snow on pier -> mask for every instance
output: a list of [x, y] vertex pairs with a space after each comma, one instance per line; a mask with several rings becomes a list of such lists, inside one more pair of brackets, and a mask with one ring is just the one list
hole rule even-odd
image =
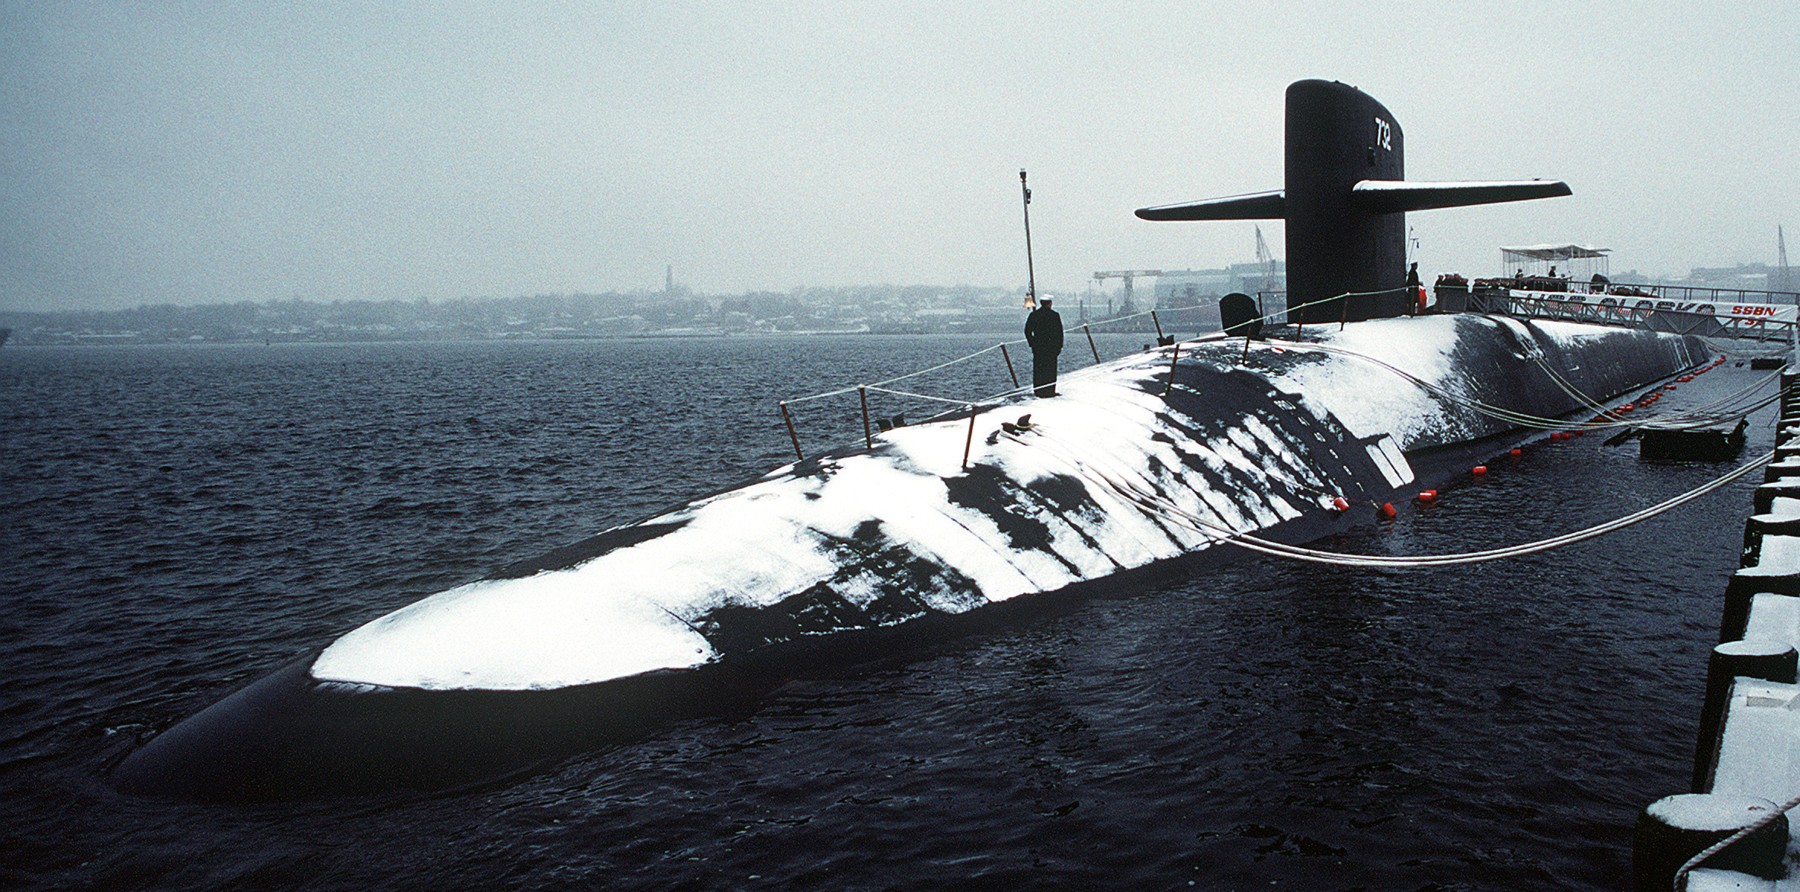
[[[1707, 692], [1697, 744], [1691, 793], [1667, 797], [1646, 808], [1639, 821], [1633, 857], [1635, 886], [1641, 889], [1685, 888], [1691, 892], [1732, 889], [1800, 890], [1800, 824], [1783, 816], [1800, 802], [1800, 684], [1796, 683], [1796, 654], [1800, 647], [1800, 460], [1787, 457], [1800, 448], [1800, 374], [1783, 374], [1776, 460], [1768, 465], [1746, 526], [1742, 565], [1727, 585], [1720, 640], [1709, 662]], [[1675, 875], [1684, 863], [1690, 869], [1683, 888]], [[1768, 838], [1772, 833], [1785, 839], [1785, 847]]]

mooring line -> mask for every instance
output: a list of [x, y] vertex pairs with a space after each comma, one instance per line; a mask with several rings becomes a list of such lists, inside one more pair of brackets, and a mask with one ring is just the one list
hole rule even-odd
[[1702, 485], [1664, 501], [1604, 523], [1535, 542], [1478, 551], [1453, 554], [1397, 556], [1358, 555], [1307, 548], [1255, 537], [1247, 530], [1237, 530], [1205, 520], [1163, 496], [1117, 480], [1073, 455], [1070, 449], [1059, 444], [1056, 451], [1085, 478], [1111, 490], [1146, 511], [1155, 513], [1223, 542], [1268, 555], [1309, 562], [1348, 566], [1403, 568], [1462, 565], [1528, 555], [1592, 539], [1647, 520], [1727, 486], [1772, 460], [1775, 453], [1770, 451]]

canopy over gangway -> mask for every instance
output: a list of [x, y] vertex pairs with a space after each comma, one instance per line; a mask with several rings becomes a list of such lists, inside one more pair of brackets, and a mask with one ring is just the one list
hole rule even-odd
[[1609, 275], [1609, 255], [1612, 249], [1585, 245], [1568, 244], [1564, 245], [1545, 244], [1501, 248], [1503, 273], [1523, 272], [1532, 275], [1555, 275], [1585, 279], [1596, 273]]

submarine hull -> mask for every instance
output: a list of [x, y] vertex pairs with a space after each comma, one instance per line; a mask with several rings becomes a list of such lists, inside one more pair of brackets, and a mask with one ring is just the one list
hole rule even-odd
[[[112, 772], [112, 785], [126, 794], [221, 802], [276, 801], [378, 793], [399, 790], [430, 791], [488, 782], [636, 738], [677, 721], [752, 708], [760, 698], [798, 675], [911, 658], [1096, 598], [1127, 596], [1165, 581], [1186, 578], [1241, 556], [1237, 549], [1209, 549], [1030, 598], [996, 603], [964, 615], [933, 615], [908, 624], [808, 637], [694, 669], [654, 672], [618, 680], [547, 691], [427, 691], [416, 689], [361, 691], [315, 680], [307, 673], [318, 651], [303, 655], [184, 720], [127, 754]], [[1270, 538], [1299, 544], [1339, 532], [1368, 519], [1320, 512], [1264, 532]]]
[[1299, 544], [1374, 518], [1374, 508], [1442, 482], [1531, 435], [1474, 408], [1480, 404], [1546, 417], [1569, 415], [1697, 365], [1707, 354], [1698, 339], [1602, 327], [1462, 316], [1365, 322], [1287, 342], [1201, 341], [1123, 358], [1065, 377], [1060, 397], [990, 408], [883, 434], [874, 447], [831, 452], [647, 521], [619, 528], [380, 618], [215, 704], [130, 752], [112, 774], [125, 792], [207, 799], [262, 799], [465, 784], [629, 737], [672, 720], [747, 704], [788, 676], [898, 655], [1090, 596], [1135, 590], [1160, 573], [1187, 573], [1240, 553], [1225, 540], [1239, 532]]

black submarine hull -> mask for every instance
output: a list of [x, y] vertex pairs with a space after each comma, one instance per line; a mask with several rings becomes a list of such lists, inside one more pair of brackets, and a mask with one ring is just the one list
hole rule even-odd
[[[695, 669], [657, 672], [590, 685], [546, 691], [430, 691], [397, 688], [364, 693], [316, 682], [307, 671], [318, 651], [310, 651], [168, 729], [124, 756], [111, 773], [112, 785], [123, 793], [199, 801], [252, 802], [362, 795], [400, 790], [433, 791], [488, 782], [641, 737], [680, 721], [753, 709], [760, 699], [792, 678], [912, 659], [1100, 598], [1129, 597], [1167, 581], [1186, 579], [1244, 556], [1237, 548], [1210, 549], [1035, 596], [993, 604], [963, 615], [934, 615], [900, 626], [861, 629], [793, 640]], [[1297, 544], [1322, 538], [1371, 521], [1371, 513], [1319, 513], [1262, 533], [1268, 538]], [[1469, 443], [1443, 453], [1444, 465], [1459, 464]], [[1502, 451], [1514, 441], [1508, 437], [1488, 444]]]
[[[1158, 577], [1185, 576], [1242, 553], [1229, 545], [1217, 545], [958, 613], [927, 611], [901, 622], [881, 622], [812, 591], [756, 610], [738, 606], [719, 609], [696, 625], [712, 630], [719, 658], [691, 668], [653, 670], [601, 682], [541, 690], [436, 690], [323, 681], [312, 674], [315, 651], [176, 725], [125, 756], [111, 777], [127, 793], [236, 801], [354, 794], [391, 789], [436, 789], [481, 781], [636, 736], [679, 719], [742, 708], [787, 678], [879, 659], [897, 659], [1086, 599], [1139, 592]], [[1278, 440], [1310, 444], [1306, 461], [1355, 503], [1347, 512], [1320, 504], [1255, 531], [1261, 537], [1299, 545], [1374, 519], [1374, 507], [1464, 477], [1471, 466], [1542, 433], [1517, 429], [1447, 399], [1405, 446], [1412, 476], [1399, 482], [1376, 466], [1370, 441], [1282, 388], [1311, 361], [1303, 343], [1279, 353], [1261, 347], [1243, 360], [1241, 340], [1185, 345], [1168, 372], [1136, 379], [1143, 388], [1164, 389], [1169, 410], [1203, 429], [1205, 416], [1271, 419]], [[1532, 326], [1471, 318], [1459, 325], [1452, 350], [1457, 383], [1468, 400], [1550, 418], [1588, 412], [1586, 401], [1553, 382], [1536, 363], [1549, 363], [1583, 396], [1597, 401], [1619, 397], [1698, 364], [1707, 355], [1699, 341], [1645, 332], [1614, 332], [1603, 338], [1559, 340], [1537, 335]], [[604, 534], [499, 576], [552, 572], [636, 544], [630, 527]], [[966, 495], [978, 510], [1017, 520], [1019, 491], [1004, 480], [988, 479]], [[1016, 524], [1008, 545], [1024, 551], [1054, 548], [1056, 543], [1030, 540], [1030, 524]], [[896, 565], [882, 568], [904, 583], [907, 570]], [[1233, 498], [1269, 499], [1268, 493], [1234, 493]]]

